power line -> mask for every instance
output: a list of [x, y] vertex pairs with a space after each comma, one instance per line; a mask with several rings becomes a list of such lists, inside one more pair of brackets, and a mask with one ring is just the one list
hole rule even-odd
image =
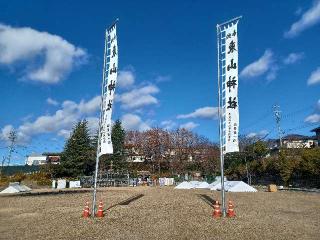
[[261, 116], [254, 121], [253, 121], [249, 124], [248, 124], [244, 127], [242, 128], [241, 126], [241, 129], [242, 131], [252, 128], [252, 127], [257, 125], [263, 122], [269, 118], [267, 117], [270, 117], [272, 112], [273, 111], [269, 110], [266, 112]]
[[306, 111], [307, 110], [313, 109], [314, 107], [313, 105], [309, 105], [309, 106], [296, 110], [292, 112], [290, 112], [286, 114], [285, 113], [282, 117], [282, 119], [284, 119], [290, 118], [298, 114]]
[[[241, 131], [247, 131], [248, 129], [252, 129], [253, 127], [258, 125], [266, 121], [267, 120], [272, 120], [269, 118], [267, 118], [272, 116], [272, 112], [274, 115], [274, 110], [273, 112], [271, 108], [270, 110], [266, 111], [265, 113], [255, 120], [250, 123], [251, 124], [246, 124], [245, 127], [240, 127]], [[281, 120], [293, 118], [298, 114], [314, 108], [314, 105], [309, 105], [307, 106], [294, 111], [284, 114], [281, 115]], [[260, 127], [262, 128], [267, 125], [272, 123], [267, 123]]]
[[300, 125], [296, 127], [290, 128], [283, 131], [286, 133], [286, 134], [292, 131], [294, 131], [309, 127], [319, 125], [318, 121], [317, 123], [305, 123]]
[[279, 141], [280, 143], [280, 147], [282, 147], [282, 133], [280, 123], [281, 119], [281, 115], [280, 106], [278, 105], [274, 105], [274, 114], [275, 118], [278, 131]]

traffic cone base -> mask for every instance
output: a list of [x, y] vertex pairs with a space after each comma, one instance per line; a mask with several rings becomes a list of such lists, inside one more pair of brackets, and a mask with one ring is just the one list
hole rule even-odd
[[217, 200], [213, 206], [214, 208], [213, 214], [213, 218], [217, 218], [221, 217], [222, 213], [221, 212], [220, 206], [218, 201]]
[[234, 206], [230, 200], [228, 204], [228, 209], [227, 216], [230, 217], [235, 217], [236, 215], [235, 216]]
[[87, 218], [90, 217], [89, 203], [87, 202], [85, 207], [83, 211], [83, 218]]
[[100, 201], [98, 209], [96, 216], [99, 217], [104, 217], [104, 215], [102, 201]]

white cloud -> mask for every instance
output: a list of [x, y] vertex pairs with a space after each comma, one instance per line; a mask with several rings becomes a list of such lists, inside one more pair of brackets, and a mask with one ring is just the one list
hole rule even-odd
[[306, 122], [315, 123], [319, 122], [320, 124], [320, 114], [313, 114], [311, 115], [306, 118], [305, 119], [304, 121]]
[[63, 138], [67, 138], [70, 137], [71, 131], [71, 129], [67, 130], [66, 129], [62, 129], [58, 131], [57, 135], [63, 137]]
[[31, 118], [32, 120], [33, 114], [28, 114], [28, 115], [21, 118], [22, 121], [25, 122], [30, 120]]
[[59, 104], [58, 101], [55, 100], [49, 97], [50, 98], [47, 98], [46, 102], [50, 105], [57, 106]]
[[120, 88], [127, 88], [133, 85], [135, 81], [135, 76], [133, 72], [134, 71], [128, 70], [121, 70], [118, 75], [117, 84]]
[[283, 64], [287, 64], [287, 65], [296, 63], [297, 62], [303, 58], [304, 57], [304, 53], [302, 52], [298, 53], [291, 53], [285, 58], [283, 62], [285, 63]]
[[213, 119], [217, 119], [218, 117], [218, 107], [202, 107], [197, 109], [193, 112], [188, 114], [181, 114], [177, 116], [177, 119], [196, 118], [202, 118]]
[[95, 135], [96, 134], [99, 127], [99, 118], [97, 117], [89, 117], [85, 119], [88, 121], [89, 134], [91, 135]]
[[305, 122], [314, 123], [320, 123], [320, 99], [319, 99], [316, 104], [315, 109], [315, 113], [310, 115], [304, 119]]
[[171, 120], [167, 120], [163, 121], [160, 123], [163, 128], [169, 130], [171, 130], [175, 128], [177, 124], [173, 121]]
[[159, 88], [154, 85], [149, 85], [141, 88], [134, 89], [130, 91], [116, 96], [115, 100], [121, 102], [121, 107], [124, 109], [135, 109], [143, 107], [148, 105], [157, 104], [158, 102], [157, 98], [151, 95], [159, 92]]
[[155, 78], [155, 82], [159, 83], [163, 82], [167, 82], [171, 80], [171, 76], [167, 75], [164, 76], [160, 75]]
[[[87, 117], [86, 119], [88, 123], [89, 134], [91, 135], [95, 135], [97, 132], [99, 125], [99, 118], [95, 117]], [[68, 129], [62, 129], [57, 132], [57, 135], [63, 137], [63, 138], [67, 138], [70, 137], [71, 131], [72, 133], [72, 129], [69, 125]]]
[[320, 22], [320, 1], [315, 1], [312, 7], [305, 12], [298, 21], [292, 24], [289, 31], [285, 32], [284, 35], [287, 38], [292, 38], [298, 35], [303, 31], [315, 25]]
[[[90, 133], [95, 133], [98, 125], [98, 118], [92, 116], [99, 108], [99, 101], [100, 97], [95, 97], [90, 100], [86, 101], [82, 100], [78, 104], [73, 101], [67, 100], [62, 103], [62, 107], [53, 114], [51, 114], [40, 116], [33, 121], [26, 121], [16, 129], [18, 141], [21, 142], [28, 142], [31, 138], [33, 136], [46, 133], [54, 133], [59, 136], [68, 137], [74, 125], [80, 120], [84, 118], [87, 118]], [[5, 136], [9, 130], [13, 128], [10, 124], [1, 129], [1, 139], [4, 140]]]
[[269, 131], [265, 130], [261, 130], [260, 132], [252, 132], [248, 134], [247, 135], [248, 138], [256, 138], [254, 137], [258, 138], [262, 138], [267, 137], [265, 136], [269, 134]]
[[270, 70], [267, 75], [266, 78], [268, 81], [271, 81], [275, 79], [277, 75], [277, 73], [279, 69], [279, 67], [275, 65], [273, 65], [270, 69]]
[[16, 135], [16, 142], [18, 142], [20, 144], [26, 142], [28, 139], [24, 134], [18, 131], [11, 125], [5, 125], [1, 130], [0, 136], [0, 140], [1, 140], [7, 144], [11, 143], [10, 142], [9, 138], [10, 134], [11, 131], [15, 131]]
[[[273, 67], [275, 70], [275, 68], [273, 65], [274, 60], [273, 56], [273, 52], [270, 50], [266, 50], [263, 55], [263, 56], [259, 58], [259, 59], [245, 67], [241, 72], [240, 77], [247, 78], [251, 78], [256, 77], [262, 75], [267, 72]], [[273, 77], [272, 75], [271, 78]]]
[[123, 125], [124, 129], [128, 130], [132, 130], [145, 131], [150, 129], [150, 127], [146, 122], [142, 121], [142, 120], [138, 115], [132, 114], [126, 114], [124, 115], [123, 115], [121, 120]]
[[78, 106], [80, 112], [84, 114], [89, 114], [95, 112], [100, 109], [101, 97], [102, 96], [97, 96], [86, 102], [83, 100], [82, 99]]
[[314, 71], [313, 71], [307, 81], [307, 84], [310, 85], [316, 84], [320, 83], [320, 67], [319, 67]]
[[191, 121], [184, 124], [181, 124], [180, 126], [181, 130], [183, 128], [187, 130], [191, 130], [197, 127], [198, 126], [200, 125]]
[[1, 129], [1, 133], [0, 138], [1, 140], [8, 141], [9, 136], [10, 132], [14, 130], [13, 126], [11, 125], [7, 125], [5, 126]]
[[45, 83], [48, 84], [54, 84], [60, 82], [73, 68], [76, 65], [84, 62], [87, 56], [86, 52], [82, 48], [76, 47], [64, 39], [59, 36], [45, 32], [41, 32], [28, 27], [17, 28], [2, 24], [0, 24], [0, 64], [12, 66], [12, 64], [21, 63], [24, 67], [23, 72], [25, 73], [24, 78], [32, 81]]

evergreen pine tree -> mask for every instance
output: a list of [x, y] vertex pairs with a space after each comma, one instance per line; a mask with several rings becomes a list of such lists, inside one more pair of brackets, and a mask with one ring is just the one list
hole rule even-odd
[[95, 162], [95, 150], [91, 142], [91, 139], [89, 133], [88, 126], [88, 122], [85, 120], [78, 122], [74, 128], [72, 133], [66, 143], [64, 149], [63, 153], [61, 157], [61, 175], [65, 176], [74, 177], [85, 175], [91, 175], [94, 170]]
[[122, 128], [121, 121], [117, 120], [113, 126], [112, 129], [111, 137], [113, 146], [113, 154], [111, 155], [105, 155], [101, 157], [101, 161], [103, 161], [106, 168], [110, 170], [111, 162], [112, 160], [112, 168], [115, 170], [121, 170], [126, 169], [127, 166], [124, 154], [124, 152], [125, 130]]

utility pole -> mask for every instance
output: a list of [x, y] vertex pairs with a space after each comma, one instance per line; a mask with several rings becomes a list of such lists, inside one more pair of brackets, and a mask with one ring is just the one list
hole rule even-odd
[[245, 152], [245, 160], [246, 168], [247, 182], [250, 186], [251, 184], [249, 178], [249, 171], [248, 170], [247, 157]]
[[15, 131], [16, 130], [11, 130], [9, 134], [8, 139], [10, 141], [9, 150], [8, 156], [4, 157], [3, 158], [1, 166], [0, 175], [2, 174], [2, 171], [5, 164], [6, 159], [7, 161], [7, 165], [9, 165], [11, 160], [12, 154], [14, 152], [15, 148], [15, 146], [17, 135]]
[[279, 105], [275, 105], [273, 106], [274, 112], [273, 110], [275, 118], [277, 127], [278, 129], [278, 133], [280, 145], [280, 148], [282, 148], [282, 132], [280, 124], [281, 118], [281, 114], [280, 107]]

